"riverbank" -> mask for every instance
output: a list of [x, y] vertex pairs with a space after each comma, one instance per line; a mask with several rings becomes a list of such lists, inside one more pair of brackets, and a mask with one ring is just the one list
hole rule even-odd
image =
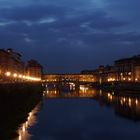
[[28, 114], [42, 99], [42, 88], [41, 83], [18, 83], [14, 84], [0, 84], [0, 124], [1, 124], [0, 131], [0, 139], [7, 140], [11, 140], [16, 137], [19, 135], [16, 132], [20, 125], [21, 124], [25, 122], [28, 116]]

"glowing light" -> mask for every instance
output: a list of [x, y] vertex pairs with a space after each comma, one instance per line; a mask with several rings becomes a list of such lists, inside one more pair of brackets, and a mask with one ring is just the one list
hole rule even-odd
[[10, 76], [11, 74], [11, 72], [6, 72], [6, 74], [5, 72], [6, 76]]
[[84, 91], [88, 90], [88, 87], [80, 86], [80, 90]]
[[131, 108], [132, 103], [131, 105], [132, 102], [130, 98], [129, 99], [129, 105]]
[[22, 75], [21, 74], [17, 77], [22, 78]]
[[135, 103], [136, 101], [136, 106], [138, 104], [138, 100], [136, 99]]
[[131, 81], [131, 78], [127, 79], [130, 81]]
[[108, 93], [108, 97], [112, 96], [110, 95], [112, 94]]
[[117, 80], [114, 78], [108, 78], [108, 82], [113, 81]]
[[49, 94], [49, 91], [47, 89], [47, 94]]
[[138, 81], [137, 77], [135, 80], [136, 81]]
[[22, 131], [25, 132], [25, 126], [23, 124]]
[[25, 75], [23, 75], [22, 78], [25, 79]]
[[18, 140], [22, 140], [21, 134], [20, 133], [19, 138]]
[[129, 72], [128, 75], [131, 75], [131, 72]]
[[123, 105], [123, 101], [121, 99], [121, 105]]
[[126, 100], [124, 97], [123, 99], [124, 103]]
[[15, 73], [14, 72], [13, 77], [17, 77], [17, 74]]
[[102, 90], [100, 88], [99, 93], [101, 96], [102, 94]]
[[38, 113], [38, 107], [40, 106], [38, 106], [32, 110], [28, 115], [27, 121], [24, 123], [22, 125], [19, 129], [18, 132], [19, 136], [18, 136], [17, 140], [22, 140], [29, 139], [31, 136], [28, 131], [28, 128], [36, 123], [36, 119], [35, 115], [37, 111]]
[[32, 112], [30, 112], [29, 114], [30, 118], [32, 116]]

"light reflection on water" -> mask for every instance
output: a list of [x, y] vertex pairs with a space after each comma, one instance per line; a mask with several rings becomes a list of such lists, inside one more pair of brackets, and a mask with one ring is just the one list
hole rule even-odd
[[138, 120], [140, 120], [140, 97], [139, 95], [129, 91], [127, 94], [127, 91], [119, 92], [112, 91], [106, 92], [108, 91], [97, 90], [92, 88], [88, 86], [83, 85], [77, 86], [79, 87], [74, 86], [74, 90], [72, 89], [71, 88], [71, 84], [69, 89], [69, 86], [57, 87], [58, 86], [52, 87], [47, 86], [46, 91], [44, 91], [44, 97], [47, 98], [91, 98], [106, 106], [110, 105], [114, 110], [116, 114], [117, 115], [131, 119]]
[[[54, 100], [53, 104], [50, 103], [48, 108], [50, 109], [48, 112], [43, 112], [42, 116], [46, 114], [48, 115], [52, 114], [49, 111], [52, 110], [53, 114], [53, 116], [51, 116], [52, 122], [48, 122], [46, 123], [50, 123], [50, 127], [57, 124], [58, 123], [55, 123], [56, 120], [54, 116], [59, 114], [59, 113], [63, 115], [57, 120], [61, 119], [60, 120], [62, 119], [65, 124], [68, 121], [63, 120], [63, 116], [65, 119], [65, 117], [61, 111], [60, 107], [64, 108], [66, 103], [63, 99], [62, 102], [62, 106], [61, 105], [58, 107], [56, 107], [54, 102], [61, 104], [61, 100], [57, 102], [57, 99], [64, 98], [64, 99], [71, 98], [82, 98], [91, 99], [91, 100], [85, 100], [88, 102], [92, 102], [92, 100], [93, 99], [94, 100], [98, 102], [101, 106], [107, 107], [111, 107], [115, 114], [115, 116], [126, 118], [132, 121], [140, 121], [140, 97], [138, 94], [132, 95], [134, 94], [128, 94], [128, 92], [124, 92], [108, 91], [98, 90], [91, 88], [92, 87], [82, 85], [78, 87], [72, 84], [73, 85], [66, 85], [60, 86], [56, 85], [46, 86], [46, 90], [43, 92], [44, 98], [46, 102], [50, 99], [54, 99]], [[33, 130], [31, 134], [28, 128], [32, 128], [35, 123], [37, 118], [39, 122], [43, 120], [35, 117], [37, 116], [35, 115], [38, 111], [38, 106], [30, 112], [26, 122], [25, 123], [21, 125], [20, 129], [18, 131], [19, 136], [17, 140], [30, 140], [32, 139], [32, 135], [34, 135], [34, 131]], [[54, 113], [50, 106], [52, 105], [55, 106], [55, 112]], [[87, 114], [85, 112], [88, 112], [88, 110], [86, 107], [86, 111], [84, 112], [80, 111], [85, 115]], [[98, 116], [99, 120], [103, 120], [102, 116]], [[49, 130], [51, 134], [52, 133], [54, 132], [49, 129], [52, 129], [48, 127], [48, 132]], [[72, 103], [72, 108], [70, 104], [70, 108], [72, 111], [74, 106]], [[95, 111], [93, 114], [98, 114], [97, 110], [93, 110]], [[110, 118], [109, 123], [113, 123], [110, 121], [114, 119], [110, 117], [109, 115]], [[104, 124], [98, 124], [97, 126], [103, 125], [104, 128]], [[41, 127], [42, 127], [42, 122], [40, 126]], [[63, 128], [65, 133], [65, 128]], [[46, 133], [46, 138], [48, 137]], [[92, 113], [91, 112], [91, 117], [92, 117]], [[93, 128], [95, 129], [94, 126], [93, 124]], [[74, 102], [78, 102], [77, 100]], [[60, 112], [58, 111], [60, 108]], [[95, 123], [93, 119], [92, 121]], [[106, 123], [102, 121], [102, 122], [106, 124]], [[33, 139], [37, 140], [36, 138]], [[78, 110], [80, 110], [79, 107]], [[120, 123], [122, 123], [121, 120]], [[39, 128], [42, 129], [44, 129], [43, 128]], [[48, 126], [43, 126], [46, 127]], [[94, 105], [93, 108], [94, 109]]]
[[29, 133], [28, 128], [32, 127], [33, 125], [37, 123], [36, 117], [36, 113], [39, 111], [40, 105], [39, 103], [32, 111], [28, 114], [27, 121], [22, 124], [21, 125], [17, 132], [19, 136], [17, 136], [19, 137], [14, 140], [29, 140], [30, 139], [32, 135]]

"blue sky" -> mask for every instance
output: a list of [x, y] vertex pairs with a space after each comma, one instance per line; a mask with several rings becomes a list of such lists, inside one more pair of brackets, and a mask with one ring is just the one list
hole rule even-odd
[[112, 64], [114, 60], [124, 57], [132, 56], [140, 53], [140, 7], [139, 9], [140, 1], [138, 0], [70, 0], [4, 0], [0, 0], [0, 40], [1, 48], [12, 48], [22, 53], [24, 60], [32, 58], [37, 59], [44, 67], [45, 71], [49, 72], [57, 72], [61, 73], [68, 72], [78, 72], [84, 69], [92, 69], [96, 68], [99, 64]]

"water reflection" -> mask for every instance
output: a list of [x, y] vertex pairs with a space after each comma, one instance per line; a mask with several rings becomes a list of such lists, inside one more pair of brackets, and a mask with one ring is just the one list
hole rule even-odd
[[71, 84], [63, 85], [50, 85], [52, 86], [48, 85], [46, 86], [46, 90], [44, 92], [44, 96], [48, 98], [70, 98], [74, 97], [72, 98], [87, 97], [93, 97], [95, 94], [95, 90], [92, 90], [94, 89], [88, 87], [88, 86], [83, 85], [77, 86], [73, 83], [69, 83]]
[[110, 91], [110, 92], [99, 90], [94, 89], [88, 86], [81, 85], [79, 86], [74, 85], [73, 88], [69, 85], [61, 86], [57, 85], [53, 85], [52, 87], [48, 85], [45, 91], [44, 92], [44, 97], [47, 98], [90, 98], [95, 100], [98, 101], [101, 106], [103, 106], [112, 107], [114, 110], [116, 115], [127, 118], [133, 120], [137, 121], [140, 120], [140, 98], [137, 93], [137, 95], [133, 93], [127, 92], [120, 92]]
[[115, 110], [115, 114], [126, 118], [131, 119], [137, 121], [135, 120], [140, 120], [140, 100], [139, 96], [133, 95], [134, 94], [130, 95], [127, 95], [127, 92], [125, 93], [126, 95], [125, 97], [123, 92], [123, 95], [118, 95], [118, 93], [112, 92], [103, 92], [99, 94], [98, 95], [98, 91], [96, 91], [96, 98], [99, 102], [101, 104], [105, 106], [110, 106]]
[[41, 104], [39, 104], [28, 114], [27, 121], [22, 124], [21, 125], [17, 132], [19, 136], [17, 136], [19, 137], [15, 139], [18, 140], [29, 140], [30, 139], [32, 135], [29, 133], [28, 128], [29, 128], [35, 124], [36, 124], [37, 120], [36, 122], [36, 113], [39, 111], [40, 107]]

